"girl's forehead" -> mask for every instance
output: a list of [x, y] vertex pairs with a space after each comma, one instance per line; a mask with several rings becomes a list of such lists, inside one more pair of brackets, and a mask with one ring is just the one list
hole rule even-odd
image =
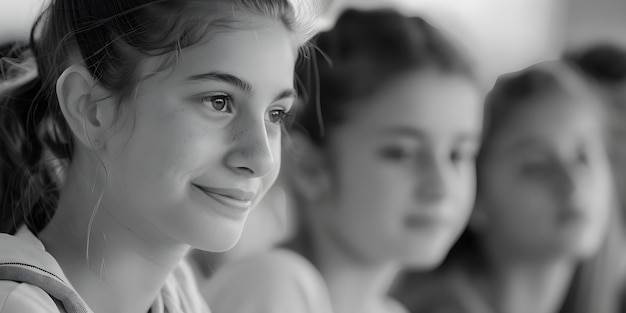
[[429, 72], [414, 71], [415, 72], [391, 81], [375, 91], [372, 95], [347, 105], [350, 109], [349, 114], [356, 117], [362, 116], [380, 120], [388, 116], [392, 116], [397, 120], [407, 119], [412, 120], [416, 117], [431, 115], [436, 115], [440, 113], [445, 116], [453, 116], [456, 110], [466, 110], [480, 112], [482, 108], [482, 96], [474, 85], [467, 78], [457, 75], [436, 74]]
[[146, 77], [158, 75], [164, 78], [173, 78], [177, 80], [185, 80], [191, 77], [204, 74], [213, 71], [234, 72], [251, 71], [261, 68], [268, 63], [279, 63], [278, 60], [282, 60], [279, 65], [283, 64], [290, 67], [292, 72], [297, 52], [294, 46], [291, 32], [284, 26], [278, 22], [264, 19], [262, 27], [254, 28], [229, 29], [208, 34], [205, 39], [194, 45], [170, 54], [147, 58], [142, 67]]
[[592, 139], [597, 140], [602, 134], [602, 124], [600, 116], [582, 108], [588, 106], [573, 106], [566, 103], [537, 103], [514, 112], [513, 116], [503, 122], [503, 126], [495, 130], [493, 139], [501, 147], [506, 150], [522, 141], [529, 143], [533, 143], [532, 147], [558, 144], [568, 144]]
[[[585, 95], [566, 92], [562, 90], [554, 90], [547, 93], [516, 102], [506, 102], [500, 103], [505, 106], [510, 105], [514, 106], [509, 110], [508, 118], [514, 125], [516, 120], [543, 122], [547, 122], [551, 119], [556, 119], [565, 122], [581, 118], [581, 115], [591, 115], [591, 119], [595, 118], [599, 119], [601, 115], [597, 113], [602, 112], [601, 104], [594, 98]], [[557, 127], [559, 123], [550, 123]], [[492, 118], [497, 119], [498, 115]]]

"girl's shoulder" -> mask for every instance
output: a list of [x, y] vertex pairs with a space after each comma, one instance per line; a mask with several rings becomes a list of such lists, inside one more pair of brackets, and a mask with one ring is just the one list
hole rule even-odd
[[[46, 252], [41, 242], [27, 229], [23, 228], [19, 230], [16, 235], [0, 234], [0, 312], [4, 313], [17, 312], [56, 313], [63, 312], [63, 299], [70, 305], [82, 305], [81, 301], [67, 282], [58, 264], [51, 255]], [[57, 296], [54, 301], [51, 293], [55, 293]]]
[[285, 249], [276, 249], [230, 262], [224, 265], [217, 271], [203, 290], [204, 295], [212, 309], [217, 312], [239, 312], [260, 313], [264, 312], [323, 313], [328, 313], [332, 311], [326, 285], [319, 271], [307, 260], [298, 254]]
[[428, 273], [409, 274], [395, 291], [396, 296], [407, 308], [410, 312], [431, 313], [488, 313], [493, 311], [490, 306], [485, 300], [468, 274], [462, 270], [451, 270], [453, 271]]
[[58, 313], [63, 312], [49, 295], [40, 288], [30, 284], [4, 280], [0, 280], [0, 313], [19, 313], [23, 312], [42, 313]]
[[242, 282], [248, 283], [253, 282], [262, 282], [281, 289], [285, 284], [295, 284], [302, 285], [308, 290], [316, 288], [325, 289], [326, 287], [320, 274], [313, 264], [303, 257], [296, 253], [285, 249], [276, 249], [256, 254], [229, 262], [221, 266], [211, 279], [211, 285], [219, 289], [221, 281], [237, 283]]

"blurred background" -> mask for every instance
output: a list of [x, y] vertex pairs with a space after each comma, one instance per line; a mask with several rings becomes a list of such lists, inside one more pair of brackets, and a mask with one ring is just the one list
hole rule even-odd
[[[345, 7], [370, 8], [389, 6], [399, 8], [408, 15], [418, 14], [426, 17], [432, 22], [451, 34], [471, 53], [483, 72], [488, 84], [499, 73], [512, 71], [546, 58], [555, 58], [563, 49], [577, 47], [600, 41], [612, 41], [626, 46], [626, 1], [621, 0], [428, 0], [314, 0], [322, 2], [326, 15], [319, 23], [322, 28], [332, 25], [333, 18]], [[28, 37], [28, 28], [46, 0], [0, 0], [0, 42]]]

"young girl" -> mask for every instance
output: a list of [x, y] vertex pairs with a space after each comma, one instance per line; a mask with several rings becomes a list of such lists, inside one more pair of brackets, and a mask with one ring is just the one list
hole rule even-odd
[[413, 276], [398, 287], [398, 296], [415, 312], [504, 313], [611, 312], [615, 299], [610, 280], [613, 269], [599, 251], [606, 239], [611, 213], [612, 188], [609, 164], [605, 153], [604, 114], [598, 99], [576, 72], [560, 62], [550, 61], [499, 78], [486, 103], [486, 120], [482, 147], [477, 164], [478, 189], [477, 200], [468, 231], [463, 235], [440, 270], [433, 277]]
[[572, 51], [566, 55], [565, 59], [582, 70], [593, 86], [600, 94], [610, 114], [610, 143], [608, 147], [613, 169], [619, 208], [621, 209], [622, 231], [615, 245], [610, 248], [621, 254], [618, 266], [621, 272], [621, 281], [622, 297], [621, 312], [626, 312], [626, 262], [624, 228], [626, 224], [626, 104], [626, 48], [607, 43], [594, 45], [578, 51]]
[[440, 262], [465, 225], [474, 199], [474, 157], [480, 136], [482, 108], [481, 92], [466, 63], [439, 32], [420, 18], [408, 18], [390, 10], [364, 12], [349, 10], [342, 15], [333, 29], [317, 36], [314, 43], [322, 51], [313, 58], [319, 69], [319, 86], [310, 88], [301, 117], [292, 134], [291, 159], [284, 171], [290, 186], [299, 198], [300, 222], [298, 235], [288, 244], [289, 250], [280, 249], [225, 265], [213, 278], [213, 284], [205, 289], [206, 298], [221, 312], [333, 312], [337, 313], [404, 312], [403, 308], [385, 295], [397, 272], [405, 266], [431, 268]]
[[626, 122], [626, 76], [626, 49], [610, 44], [599, 44], [585, 49], [566, 54], [565, 59], [582, 70], [583, 72], [603, 98], [611, 115], [610, 126], [611, 143], [609, 149], [616, 180], [617, 194], [622, 210], [622, 215], [626, 218]]
[[227, 250], [237, 242], [247, 214], [275, 180], [279, 169], [282, 122], [294, 103], [294, 65], [302, 35], [296, 28], [294, 9], [284, 0], [173, 0], [141, 1], [55, 0], [36, 23], [30, 43], [39, 73], [38, 78], [3, 92], [0, 107], [1, 195], [0, 238], [0, 312], [206, 312], [187, 267], [179, 265], [190, 247], [214, 251]]

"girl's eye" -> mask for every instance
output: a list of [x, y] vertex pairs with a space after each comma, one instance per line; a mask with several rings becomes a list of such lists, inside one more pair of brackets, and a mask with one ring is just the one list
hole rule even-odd
[[550, 175], [554, 168], [554, 164], [547, 160], [542, 160], [536, 159], [538, 160], [526, 160], [521, 167], [522, 172], [526, 175], [533, 176], [545, 176]]
[[274, 109], [269, 112], [269, 120], [271, 123], [278, 124], [282, 124], [288, 121], [291, 116], [291, 113], [282, 109]]
[[404, 160], [412, 157], [413, 155], [411, 152], [406, 149], [399, 147], [387, 147], [389, 148], [385, 148], [380, 151], [380, 155], [384, 158], [390, 160]]
[[230, 96], [226, 95], [214, 95], [212, 96], [207, 96], [202, 98], [202, 103], [211, 106], [211, 108], [217, 111], [222, 112], [228, 113], [232, 112], [232, 100]]
[[471, 162], [475, 162], [476, 156], [476, 152], [473, 151], [475, 150], [465, 149], [457, 149], [459, 150], [452, 151], [450, 155], [450, 159], [452, 162], [456, 164], [464, 161]]
[[577, 157], [577, 162], [579, 165], [583, 165], [585, 166], [589, 165], [589, 154], [585, 151], [579, 151]]

